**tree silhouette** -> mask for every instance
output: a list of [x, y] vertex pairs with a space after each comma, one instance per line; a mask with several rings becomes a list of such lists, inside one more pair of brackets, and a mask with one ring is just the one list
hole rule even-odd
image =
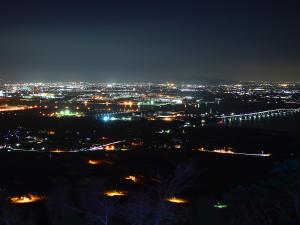
[[226, 224], [236, 225], [234, 224], [246, 225], [250, 224], [261, 225], [280, 225], [284, 224], [295, 225], [300, 225], [300, 160], [297, 159], [293, 160], [288, 160], [282, 163], [278, 163], [275, 167], [272, 177], [268, 179], [247, 187], [239, 187], [235, 189], [229, 194], [225, 198], [229, 205]]

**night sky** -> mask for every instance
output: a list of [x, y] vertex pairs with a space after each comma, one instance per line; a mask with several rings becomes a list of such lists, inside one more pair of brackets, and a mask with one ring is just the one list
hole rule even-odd
[[300, 81], [300, 5], [299, 0], [271, 1], [242, 0], [238, 1], [223, 0], [197, 1], [149, 1], [145, 0], [133, 1], [122, 0], [118, 1], [111, 0], [53, 1], [10, 0], [1, 2], [0, 11], [0, 78], [13, 81], [64, 81], [71, 80], [116, 82], [137, 81], [178, 81], [187, 82], [204, 78], [217, 78], [229, 80], [281, 80]]

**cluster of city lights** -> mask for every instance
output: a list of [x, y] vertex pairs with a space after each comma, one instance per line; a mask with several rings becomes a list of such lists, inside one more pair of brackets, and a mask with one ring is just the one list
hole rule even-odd
[[125, 179], [133, 182], [134, 183], [138, 183], [139, 181], [139, 180], [136, 176], [130, 175], [128, 176], [126, 176]]
[[185, 204], [189, 203], [189, 201], [185, 199], [176, 197], [169, 197], [171, 198], [167, 198], [166, 201], [173, 203], [180, 204]]
[[38, 106], [29, 106], [25, 105], [19, 106], [21, 105], [17, 106], [11, 106], [7, 105], [3, 105], [1, 106], [0, 107], [0, 112], [4, 112], [17, 111], [27, 110], [32, 109], [36, 109], [40, 107]]
[[126, 196], [128, 193], [127, 191], [120, 191], [114, 190], [112, 191], [108, 191], [104, 193], [105, 196], [112, 197]]
[[13, 204], [22, 204], [38, 202], [45, 200], [47, 198], [43, 195], [39, 195], [27, 194], [28, 195], [16, 196], [10, 198], [10, 202]]

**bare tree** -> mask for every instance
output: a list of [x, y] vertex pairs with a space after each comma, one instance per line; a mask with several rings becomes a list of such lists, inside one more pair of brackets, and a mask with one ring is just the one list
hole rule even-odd
[[109, 225], [113, 222], [117, 222], [119, 219], [126, 223], [133, 225], [157, 225], [173, 223], [177, 216], [174, 214], [172, 205], [165, 201], [166, 199], [172, 197], [182, 190], [186, 185], [187, 179], [188, 181], [193, 174], [193, 165], [190, 163], [177, 165], [173, 174], [165, 179], [163, 179], [151, 188], [143, 186], [139, 191], [131, 193], [128, 199], [124, 199], [127, 203], [124, 208], [122, 197], [110, 197], [103, 194], [105, 189], [102, 183], [98, 184], [94, 182], [90, 185], [84, 185], [80, 187], [74, 187], [64, 190], [58, 190], [49, 195], [48, 203], [47, 204], [50, 218], [53, 225], [58, 225], [67, 224], [65, 215], [76, 215], [76, 217], [82, 217], [78, 220], [85, 224], [96, 225]]
[[163, 180], [161, 184], [156, 187], [159, 197], [158, 203], [156, 208], [154, 217], [153, 221], [153, 225], [160, 225], [164, 220], [164, 224], [168, 223], [165, 220], [169, 217], [174, 217], [171, 212], [170, 207], [170, 205], [165, 200], [171, 197], [172, 197], [186, 187], [187, 182], [194, 174], [194, 165], [191, 161], [187, 163], [183, 163], [176, 166], [174, 174], [168, 177], [167, 179]]
[[154, 203], [152, 198], [151, 197], [151, 193], [148, 191], [143, 190], [141, 191], [136, 192], [138, 193], [133, 193], [133, 195], [129, 200], [125, 207], [124, 214], [127, 221], [132, 225], [149, 225], [150, 223], [151, 213], [153, 213], [153, 209]]
[[270, 197], [268, 194], [268, 190], [262, 187], [256, 186], [254, 185], [246, 188], [244, 187], [239, 187], [235, 189], [232, 193], [227, 196], [227, 199], [230, 203], [230, 207], [229, 212], [230, 210], [231, 217], [229, 221], [233, 222], [230, 224], [237, 224], [235, 225], [242, 224], [249, 225], [253, 224], [258, 225], [272, 225], [274, 221], [273, 220], [273, 215], [275, 211], [274, 205], [270, 204]]
[[65, 187], [58, 187], [54, 189], [48, 194], [46, 205], [46, 206], [48, 210], [48, 216], [51, 223], [51, 225], [61, 225], [72, 222], [72, 220], [75, 220], [75, 216], [78, 212], [74, 210], [74, 205], [69, 198], [68, 194], [69, 192], [67, 188]]
[[[118, 200], [114, 197], [109, 197], [105, 196], [101, 198], [99, 202], [99, 207], [101, 215], [99, 218], [99, 220], [101, 224], [105, 225], [109, 225], [112, 218], [118, 211], [118, 204], [117, 206]], [[99, 223], [95, 223], [98, 224], [100, 224]]]
[[111, 219], [117, 211], [118, 199], [111, 197], [111, 198], [103, 195], [103, 183], [95, 181], [90, 185], [69, 188], [58, 188], [50, 193], [49, 192], [47, 204], [48, 212], [52, 225], [60, 225], [70, 223], [81, 223], [97, 225], [103, 224], [104, 225], [109, 225]]
[[[274, 178], [271, 183], [275, 187], [280, 190], [279, 191], [280, 195], [284, 198], [286, 198], [285, 201], [290, 203], [290, 205], [286, 205], [285, 208], [291, 208], [294, 212], [297, 222], [298, 225], [300, 225], [300, 162], [299, 158], [294, 160], [288, 160], [282, 163], [276, 165], [275, 170], [277, 176], [275, 180]], [[280, 208], [282, 207], [277, 207]]]
[[[101, 224], [105, 225], [109, 225], [112, 218], [118, 211], [118, 199], [115, 197], [109, 197], [104, 195], [103, 192], [104, 192], [103, 183], [99, 182], [93, 182], [93, 184], [82, 187], [73, 187], [72, 190], [73, 193], [68, 196], [66, 191], [60, 192], [56, 192], [54, 197], [56, 198], [51, 206], [51, 198], [48, 205], [49, 212], [51, 219], [53, 225], [61, 225], [61, 219], [64, 219], [62, 214], [67, 212], [76, 215], [87, 224], [99, 225]], [[61, 195], [63, 192], [63, 196]]]

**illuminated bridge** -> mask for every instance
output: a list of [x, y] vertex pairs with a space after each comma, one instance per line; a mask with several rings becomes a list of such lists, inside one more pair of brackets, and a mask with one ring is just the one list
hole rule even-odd
[[262, 111], [258, 112], [248, 113], [238, 114], [226, 115], [222, 115], [218, 117], [219, 119], [228, 120], [238, 120], [236, 119], [242, 120], [257, 119], [269, 117], [278, 116], [283, 116], [300, 112], [300, 108], [296, 108], [292, 109], [278, 109]]

